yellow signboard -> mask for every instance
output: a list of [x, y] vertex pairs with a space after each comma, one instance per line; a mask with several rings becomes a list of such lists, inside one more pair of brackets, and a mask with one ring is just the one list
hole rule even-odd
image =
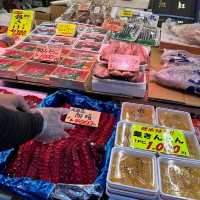
[[32, 28], [34, 16], [34, 11], [26, 10], [13, 10], [10, 23], [8, 29], [7, 35], [10, 36], [14, 36], [23, 37], [30, 33], [30, 32]]
[[76, 33], [77, 26], [76, 24], [62, 23], [58, 23], [57, 26], [56, 31], [56, 35], [60, 35], [70, 37], [74, 37]]
[[140, 124], [136, 124], [131, 127], [131, 147], [138, 149], [153, 151], [159, 152], [161, 153], [172, 154], [189, 157], [190, 156], [187, 143], [185, 136], [183, 132], [179, 130], [175, 130], [164, 128], [160, 128], [148, 126], [138, 125]]
[[122, 9], [120, 12], [120, 16], [123, 17], [132, 17], [133, 15], [133, 11], [129, 9]]

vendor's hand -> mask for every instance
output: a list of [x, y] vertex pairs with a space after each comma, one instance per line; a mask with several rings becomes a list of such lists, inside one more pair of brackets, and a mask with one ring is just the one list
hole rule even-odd
[[8, 109], [12, 110], [17, 111], [17, 110], [26, 112], [30, 111], [30, 109], [28, 105], [22, 96], [9, 94], [0, 94], [0, 105]]
[[74, 125], [69, 124], [61, 121], [61, 117], [62, 115], [66, 115], [69, 111], [69, 109], [63, 108], [42, 108], [40, 109], [35, 109], [31, 110], [35, 113], [36, 112], [41, 114], [44, 120], [43, 130], [42, 131], [35, 139], [45, 143], [52, 142], [59, 139], [63, 137], [68, 137], [68, 135], [66, 131], [64, 130], [74, 128]]

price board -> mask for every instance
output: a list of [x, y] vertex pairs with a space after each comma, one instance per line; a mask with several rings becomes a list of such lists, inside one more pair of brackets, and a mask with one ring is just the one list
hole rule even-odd
[[37, 45], [37, 46], [34, 52], [34, 60], [43, 61], [51, 62], [56, 63], [58, 63], [60, 59], [62, 48], [60, 46], [50, 45]]
[[13, 10], [11, 17], [11, 20], [8, 29], [7, 34], [8, 36], [12, 36], [23, 37], [30, 33], [30, 32], [32, 28], [34, 16], [34, 11], [26, 10], [15, 10], [17, 9]]
[[130, 144], [131, 142], [131, 147], [138, 149], [153, 151], [160, 152], [160, 153], [173, 154], [188, 157], [190, 156], [187, 143], [185, 136], [183, 132], [179, 130], [175, 130], [164, 128], [160, 128], [135, 124], [131, 128], [131, 139]]
[[133, 15], [133, 11], [129, 9], [122, 9], [120, 12], [120, 16], [123, 17], [132, 17]]
[[74, 37], [76, 33], [77, 27], [77, 25], [76, 24], [62, 23], [58, 23], [57, 26], [56, 31], [56, 35], [58, 35], [70, 37]]
[[81, 125], [94, 127], [98, 127], [101, 113], [96, 111], [88, 110], [79, 108], [71, 107], [69, 112], [67, 116], [66, 117], [65, 122], [75, 124]]

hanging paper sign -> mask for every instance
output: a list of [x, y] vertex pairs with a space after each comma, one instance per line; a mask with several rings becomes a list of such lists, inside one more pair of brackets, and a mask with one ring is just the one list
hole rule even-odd
[[132, 17], [133, 15], [133, 11], [129, 9], [122, 9], [120, 12], [120, 16], [123, 17]]
[[131, 147], [138, 149], [153, 151], [159, 152], [161, 153], [172, 154], [189, 157], [190, 156], [185, 136], [183, 132], [179, 130], [175, 130], [148, 126], [144, 126], [136, 124], [131, 127]]
[[94, 127], [98, 127], [101, 113], [96, 111], [88, 110], [77, 108], [71, 107], [69, 112], [67, 116], [66, 117], [65, 122], [75, 124], [81, 125]]
[[30, 33], [30, 32], [32, 28], [34, 16], [34, 11], [24, 10], [13, 10], [11, 17], [11, 20], [8, 28], [7, 35], [10, 36], [14, 36], [23, 37]]
[[43, 61], [51, 62], [56, 63], [58, 63], [59, 62], [62, 49], [60, 46], [50, 45], [37, 45], [37, 46], [34, 52], [34, 60]]
[[62, 23], [58, 23], [57, 26], [56, 31], [56, 35], [60, 35], [70, 37], [74, 37], [76, 33], [77, 27], [77, 25], [75, 24]]

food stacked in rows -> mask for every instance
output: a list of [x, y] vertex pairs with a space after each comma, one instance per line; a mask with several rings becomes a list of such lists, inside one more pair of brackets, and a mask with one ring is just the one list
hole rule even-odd
[[[106, 31], [103, 29], [98, 27], [83, 25], [78, 25], [75, 37], [67, 37], [56, 35], [56, 28], [55, 24], [48, 23], [44, 23], [34, 29], [23, 41], [16, 45], [11, 49], [6, 50], [0, 57], [0, 73], [2, 77], [16, 79], [31, 82], [57, 86], [66, 87], [73, 89], [84, 89], [88, 87], [88, 83], [92, 69], [96, 60], [97, 54], [100, 49], [105, 37]], [[52, 48], [56, 48], [60, 50], [59, 59], [55, 61], [53, 60], [44, 60], [44, 58], [36, 57], [36, 51], [38, 47], [43, 47], [43, 45], [48, 45]]]
[[[128, 200], [133, 199], [159, 199], [189, 199], [200, 200], [200, 177], [200, 146], [196, 137], [190, 114], [186, 112], [173, 110], [162, 108], [156, 108], [156, 112], [153, 106], [129, 103], [127, 102], [122, 104], [121, 120], [118, 124], [116, 132], [115, 142], [115, 146], [112, 151], [108, 174], [107, 177], [107, 193], [110, 198], [117, 199], [124, 199]], [[198, 125], [196, 120], [194, 120], [194, 126]]]

